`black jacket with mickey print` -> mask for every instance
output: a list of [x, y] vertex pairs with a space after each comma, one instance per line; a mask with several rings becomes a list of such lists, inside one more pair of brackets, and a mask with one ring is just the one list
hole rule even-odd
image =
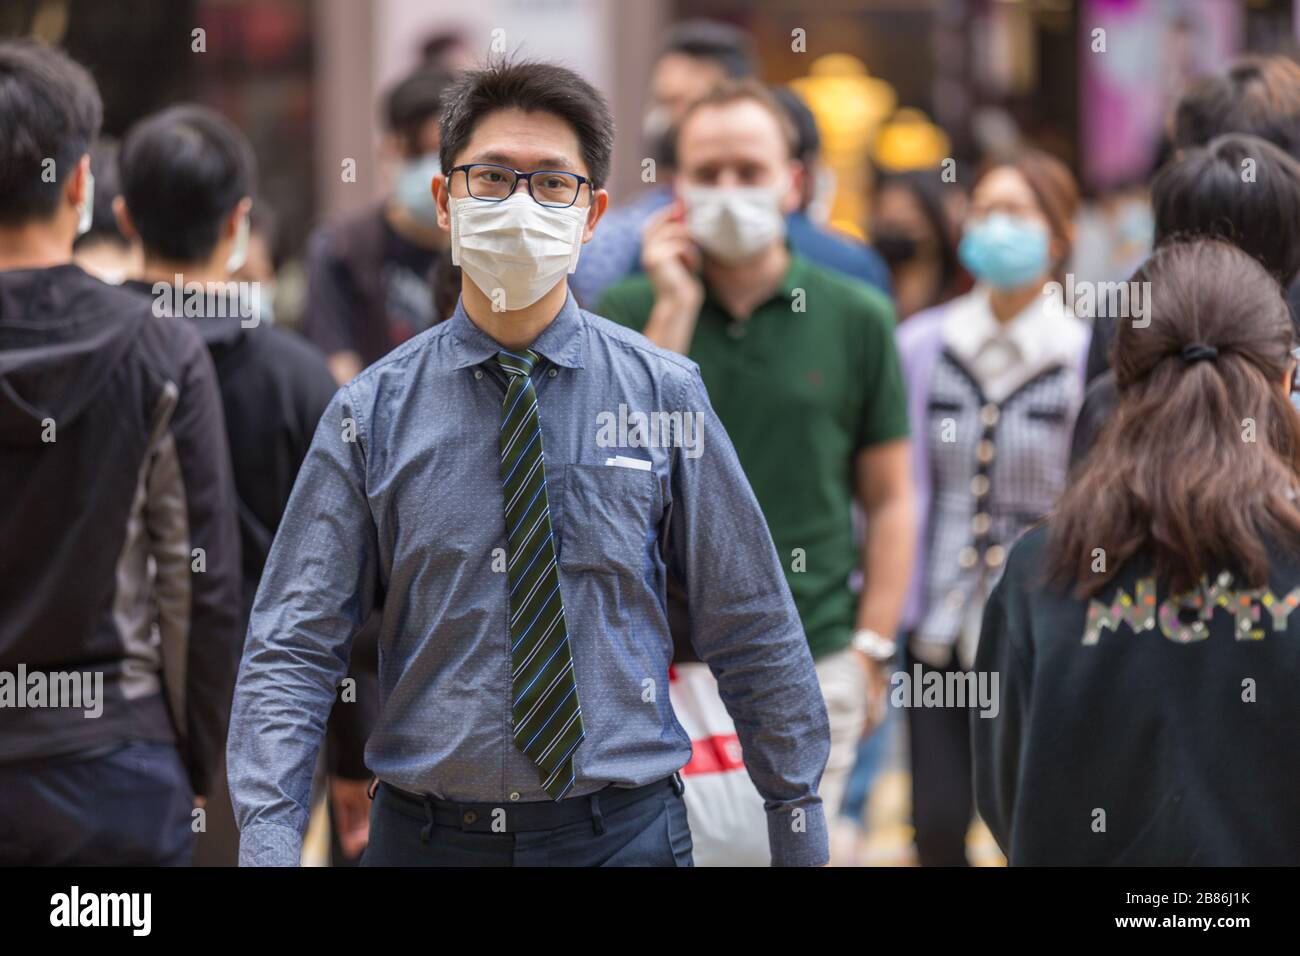
[[1300, 612], [1300, 562], [1277, 553], [1266, 589], [1256, 593], [1220, 574], [1214, 584], [1180, 596], [1152, 576], [1150, 558], [1134, 557], [1090, 603], [1044, 583], [1048, 526], [1040, 526], [1023, 537], [1009, 556], [1006, 572], [987, 604], [976, 662], [976, 673], [998, 674], [997, 716], [971, 715], [977, 809], [1013, 865], [1300, 865]]

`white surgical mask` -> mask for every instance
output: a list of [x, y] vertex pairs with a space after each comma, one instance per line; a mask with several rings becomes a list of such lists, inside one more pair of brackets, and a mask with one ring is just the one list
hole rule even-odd
[[688, 232], [706, 253], [723, 262], [740, 261], [751, 257], [785, 235], [785, 218], [780, 205], [785, 187], [707, 187], [693, 186], [683, 188], [681, 194], [685, 204], [685, 220]]
[[233, 244], [226, 263], [226, 270], [231, 273], [237, 272], [246, 263], [251, 237], [251, 224], [250, 217], [247, 213], [241, 218]]
[[88, 169], [86, 175], [86, 186], [84, 198], [78, 209], [79, 217], [77, 232], [78, 237], [87, 233], [92, 226], [94, 209], [94, 189], [95, 183], [93, 174]]
[[511, 311], [529, 307], [548, 292], [567, 274], [574, 273], [578, 260], [588, 209], [577, 205], [561, 208], [543, 207], [522, 191], [502, 201], [489, 202], [467, 197], [450, 201], [452, 263], [461, 267], [484, 294], [495, 301], [496, 289], [504, 292], [504, 309]]

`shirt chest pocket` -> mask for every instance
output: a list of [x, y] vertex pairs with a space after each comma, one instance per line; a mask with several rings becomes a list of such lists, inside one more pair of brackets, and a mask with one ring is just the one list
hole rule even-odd
[[640, 576], [646, 563], [651, 533], [655, 478], [653, 472], [615, 466], [570, 465], [565, 468], [564, 512], [559, 563], [565, 571]]

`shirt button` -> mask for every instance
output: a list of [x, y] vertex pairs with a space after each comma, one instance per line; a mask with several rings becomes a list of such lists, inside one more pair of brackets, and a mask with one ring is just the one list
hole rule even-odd
[[985, 513], [977, 513], [972, 520], [972, 530], [977, 535], [983, 535], [987, 533], [991, 525], [991, 518], [989, 514]]
[[469, 824], [473, 824], [478, 819], [476, 812], [472, 811], [468, 811], [463, 816], [464, 823]]
[[1000, 414], [998, 407], [991, 403], [982, 406], [980, 414], [982, 424], [990, 428], [996, 425]]
[[967, 546], [962, 548], [959, 553], [958, 558], [959, 564], [961, 568], [966, 569], [972, 568], [976, 564], [978, 557], [976, 550], [972, 547]]
[[484, 372], [480, 369], [474, 369], [474, 375], [475, 379], [482, 379]]
[[982, 497], [988, 493], [990, 484], [988, 476], [978, 474], [973, 477], [971, 484], [971, 493], [977, 497]]
[[976, 456], [978, 461], [983, 464], [988, 464], [993, 460], [995, 453], [995, 448], [994, 443], [986, 439], [980, 441], [976, 450]]
[[518, 801], [520, 798], [520, 793], [516, 791], [510, 793], [509, 798], [512, 801]]
[[991, 568], [999, 567], [1003, 562], [1005, 558], [1005, 549], [999, 545], [993, 545], [987, 551], [985, 555], [986, 564]]
[[557, 368], [551, 368], [548, 372], [548, 376], [553, 378], [557, 376], [558, 372]]

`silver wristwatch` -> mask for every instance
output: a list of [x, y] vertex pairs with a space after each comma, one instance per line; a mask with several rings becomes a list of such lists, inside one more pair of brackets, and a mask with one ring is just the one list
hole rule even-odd
[[870, 629], [863, 628], [856, 631], [853, 638], [851, 647], [877, 661], [889, 661], [895, 656], [897, 645], [895, 640], [884, 637]]

